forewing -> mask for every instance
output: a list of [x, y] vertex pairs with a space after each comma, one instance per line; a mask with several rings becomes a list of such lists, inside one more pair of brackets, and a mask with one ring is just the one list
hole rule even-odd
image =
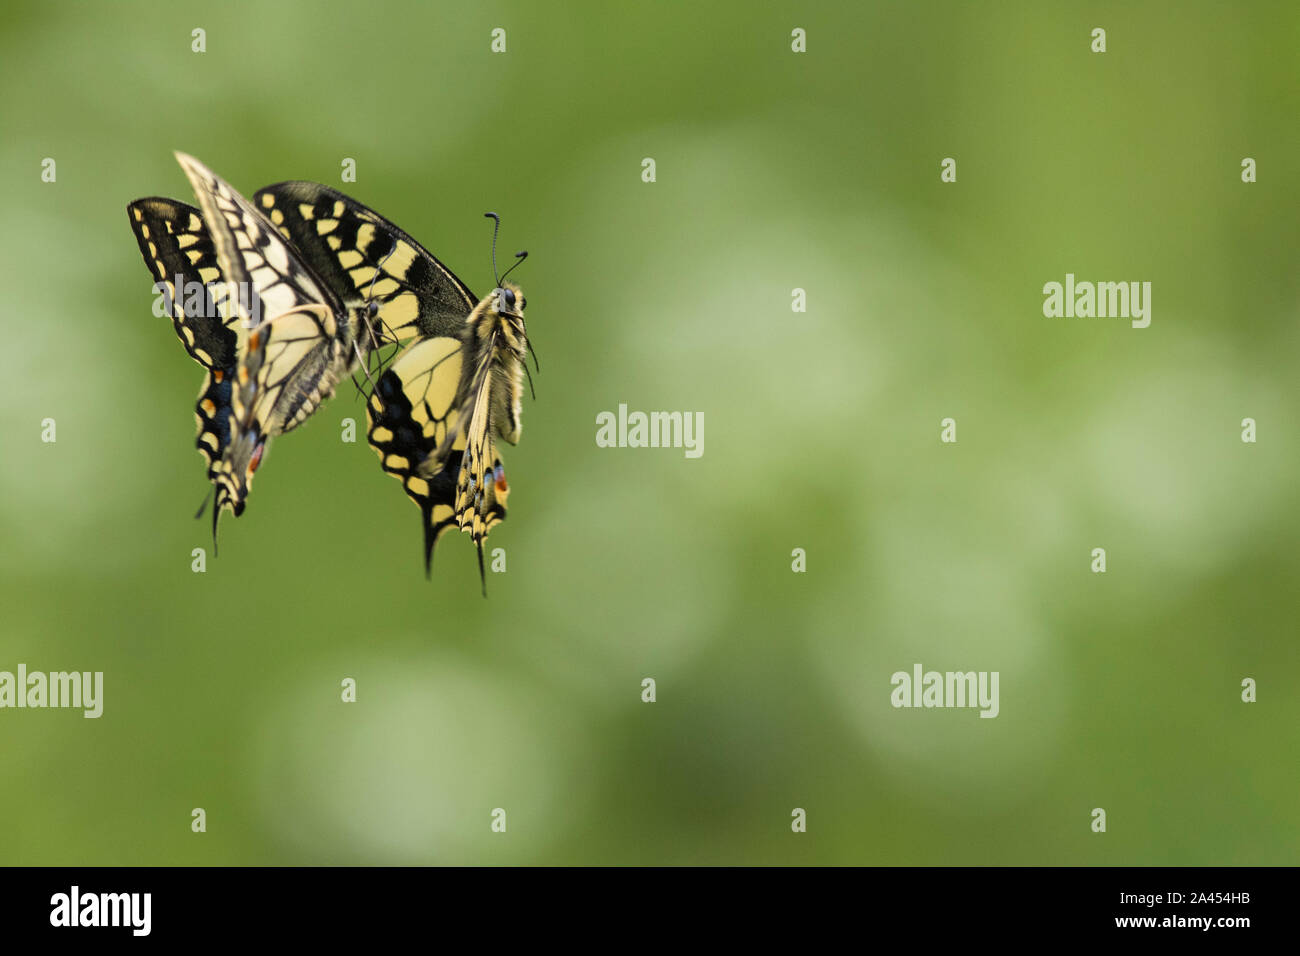
[[417, 241], [380, 214], [332, 188], [314, 182], [281, 182], [258, 191], [253, 198], [255, 204], [294, 246], [341, 301], [356, 308], [375, 300], [379, 308], [375, 325], [388, 341], [406, 341], [416, 337], [460, 336], [466, 317], [478, 301], [464, 284]]
[[330, 287], [317, 276], [266, 217], [219, 176], [192, 156], [175, 154], [196, 192], [224, 279], [232, 285], [231, 302], [250, 331], [237, 359], [231, 396], [230, 437], [217, 468], [217, 511], [226, 506], [240, 515], [270, 438], [296, 427], [315, 410], [352, 366], [354, 347], [348, 313]]
[[[341, 303], [324, 282], [318, 279], [277, 230], [251, 203], [202, 163], [184, 153], [176, 153], [177, 158], [193, 187], [202, 209], [202, 216], [214, 243], [223, 278], [246, 292], [233, 296], [241, 315], [250, 327], [305, 305], [324, 304], [338, 317], [344, 314]], [[254, 301], [260, 302], [260, 315], [255, 308]]]
[[185, 349], [207, 371], [195, 408], [197, 427], [196, 447], [204, 455], [209, 480], [215, 480], [216, 466], [228, 444], [232, 383], [241, 334], [237, 315], [229, 309], [228, 290], [222, 278], [215, 247], [197, 208], [173, 200], [151, 196], [131, 203], [127, 207], [128, 217], [143, 257], [163, 295], [177, 335]]
[[224, 296], [212, 299], [212, 308], [186, 308], [193, 305], [208, 305], [207, 297], [192, 295], [198, 286], [225, 292], [215, 247], [197, 208], [168, 199], [151, 197], [131, 202], [127, 207], [129, 220], [147, 267], [164, 291], [176, 334], [191, 357], [208, 369], [233, 367], [236, 358], [237, 336], [234, 316], [224, 315]]

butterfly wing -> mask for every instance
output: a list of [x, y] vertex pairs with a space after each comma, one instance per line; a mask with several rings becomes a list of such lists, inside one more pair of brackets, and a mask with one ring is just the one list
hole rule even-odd
[[492, 347], [473, 348], [474, 336], [468, 332], [464, 338], [442, 336], [417, 340], [403, 349], [380, 376], [368, 400], [368, 440], [379, 457], [384, 471], [398, 479], [422, 513], [426, 573], [430, 572], [433, 549], [439, 536], [456, 527], [471, 535], [478, 553], [481, 579], [485, 579], [482, 544], [490, 530], [506, 517], [507, 485], [502, 464], [496, 450], [490, 412], [494, 388], [492, 369], [496, 356]]
[[257, 191], [253, 202], [301, 253], [344, 303], [359, 308], [373, 301], [378, 307], [374, 325], [386, 341], [405, 341], [415, 337], [458, 336], [477, 300], [462, 282], [418, 242], [381, 215], [340, 192], [315, 182], [282, 182]]
[[215, 246], [222, 273], [226, 281], [245, 290], [245, 295], [235, 296], [241, 316], [250, 328], [267, 319], [304, 306], [322, 304], [329, 306], [336, 315], [343, 314], [342, 304], [284, 239], [276, 228], [246, 199], [200, 161], [178, 151], [176, 155], [198, 198], [203, 217]]
[[[456, 478], [464, 444], [456, 429], [459, 413], [458, 398], [462, 373], [462, 349], [459, 337], [441, 336], [416, 341], [404, 348], [378, 378], [368, 401], [368, 440], [380, 458], [382, 470], [396, 478], [422, 512], [426, 573], [431, 568], [432, 552], [439, 535], [456, 525], [454, 510]], [[425, 464], [438, 459], [438, 467], [426, 469]]]
[[235, 286], [230, 297], [236, 312], [250, 330], [236, 369], [232, 392], [230, 439], [217, 470], [218, 493], [217, 508], [227, 507], [241, 514], [269, 438], [300, 425], [330, 395], [355, 362], [354, 319], [338, 297], [285, 240], [273, 224], [232, 187], [195, 158], [177, 152], [177, 158], [196, 192], [224, 279]]
[[232, 379], [235, 371], [241, 329], [229, 305], [216, 250], [198, 209], [170, 199], [150, 197], [127, 204], [128, 218], [142, 254], [169, 311], [177, 335], [187, 352], [205, 369], [205, 378], [195, 408], [198, 428], [196, 447], [204, 456], [209, 480], [215, 480], [216, 467], [228, 445]]
[[[467, 377], [463, 365], [462, 337], [477, 300], [463, 282], [413, 238], [376, 212], [328, 186], [306, 182], [284, 182], [259, 190], [253, 200], [326, 280], [343, 301], [360, 307], [372, 301], [377, 304], [376, 324], [386, 342], [414, 339], [379, 376], [368, 402], [369, 440], [386, 472], [398, 479], [423, 515], [426, 572], [438, 537], [452, 526], [471, 532], [479, 549], [488, 529], [505, 517], [504, 494], [497, 496], [498, 481], [476, 495], [457, 490], [468, 480], [464, 462], [468, 446], [458, 424], [479, 402], [466, 402]], [[473, 445], [472, 472], [483, 489], [483, 471], [491, 478], [502, 467], [485, 424]], [[484, 405], [490, 390], [481, 389]]]
[[[464, 447], [462, 459], [456, 471], [456, 495], [454, 505], [454, 517], [461, 530], [470, 534], [481, 556], [482, 542], [492, 527], [506, 516], [504, 504], [508, 489], [502, 465], [496, 450], [490, 410], [492, 405], [494, 388], [493, 369], [495, 358], [493, 349], [490, 345], [482, 354], [466, 387], [462, 389], [463, 404], [457, 420], [466, 423], [460, 439]], [[442, 469], [446, 467], [443, 462], [426, 462], [426, 467]]]
[[472, 339], [467, 323], [477, 301], [466, 285], [408, 234], [374, 211], [332, 188], [311, 182], [283, 182], [257, 191], [253, 201], [348, 306], [361, 311], [369, 308], [377, 341], [408, 343], [380, 373], [368, 400], [368, 438], [385, 472], [396, 478], [421, 511], [427, 573], [437, 539], [449, 528], [458, 527], [473, 535], [482, 571], [482, 541], [492, 526], [504, 519], [507, 488], [490, 427], [492, 398], [491, 349], [470, 369], [465, 368], [464, 343]]

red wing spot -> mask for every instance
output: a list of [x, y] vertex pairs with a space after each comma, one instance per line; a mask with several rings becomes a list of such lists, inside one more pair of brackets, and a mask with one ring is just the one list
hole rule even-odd
[[224, 379], [224, 372], [221, 370], [213, 370], [213, 378], [214, 382], [220, 384]]
[[504, 474], [499, 474], [495, 483], [495, 489], [498, 494], [506, 494], [510, 490]]
[[261, 443], [256, 446], [249, 463], [248, 470], [250, 475], [256, 471], [260, 464], [262, 459], [265, 445]]

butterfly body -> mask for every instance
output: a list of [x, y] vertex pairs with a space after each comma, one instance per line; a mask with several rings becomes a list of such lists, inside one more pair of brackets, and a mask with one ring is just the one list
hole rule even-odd
[[[508, 487], [494, 441], [497, 436], [511, 445], [518, 442], [521, 431], [521, 397], [528, 340], [523, 315], [524, 298], [518, 287], [508, 283], [496, 289], [477, 306], [467, 320], [464, 334], [461, 380], [458, 390], [461, 400], [455, 433], [461, 441], [463, 454], [455, 466], [456, 492], [453, 507], [457, 527], [471, 536], [478, 548], [492, 525], [504, 518]], [[423, 461], [420, 473], [430, 475], [448, 468], [443, 448]]]
[[490, 418], [499, 437], [511, 445], [517, 444], [522, 429], [521, 414], [521, 397], [528, 343], [523, 314], [525, 300], [519, 286], [506, 282], [479, 305], [468, 321], [471, 341], [480, 362], [491, 361], [491, 398], [489, 405]]

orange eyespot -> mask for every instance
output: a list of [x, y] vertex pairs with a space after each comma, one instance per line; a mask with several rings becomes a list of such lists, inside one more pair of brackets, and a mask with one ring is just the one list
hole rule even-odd
[[261, 348], [261, 340], [260, 329], [252, 332], [249, 337], [248, 346], [251, 349], [255, 351]]
[[503, 467], [499, 466], [495, 469], [495, 488], [498, 494], [505, 494], [509, 492], [509, 487], [505, 477]]
[[265, 443], [257, 445], [250, 459], [248, 471], [251, 476], [258, 468], [262, 460]]

